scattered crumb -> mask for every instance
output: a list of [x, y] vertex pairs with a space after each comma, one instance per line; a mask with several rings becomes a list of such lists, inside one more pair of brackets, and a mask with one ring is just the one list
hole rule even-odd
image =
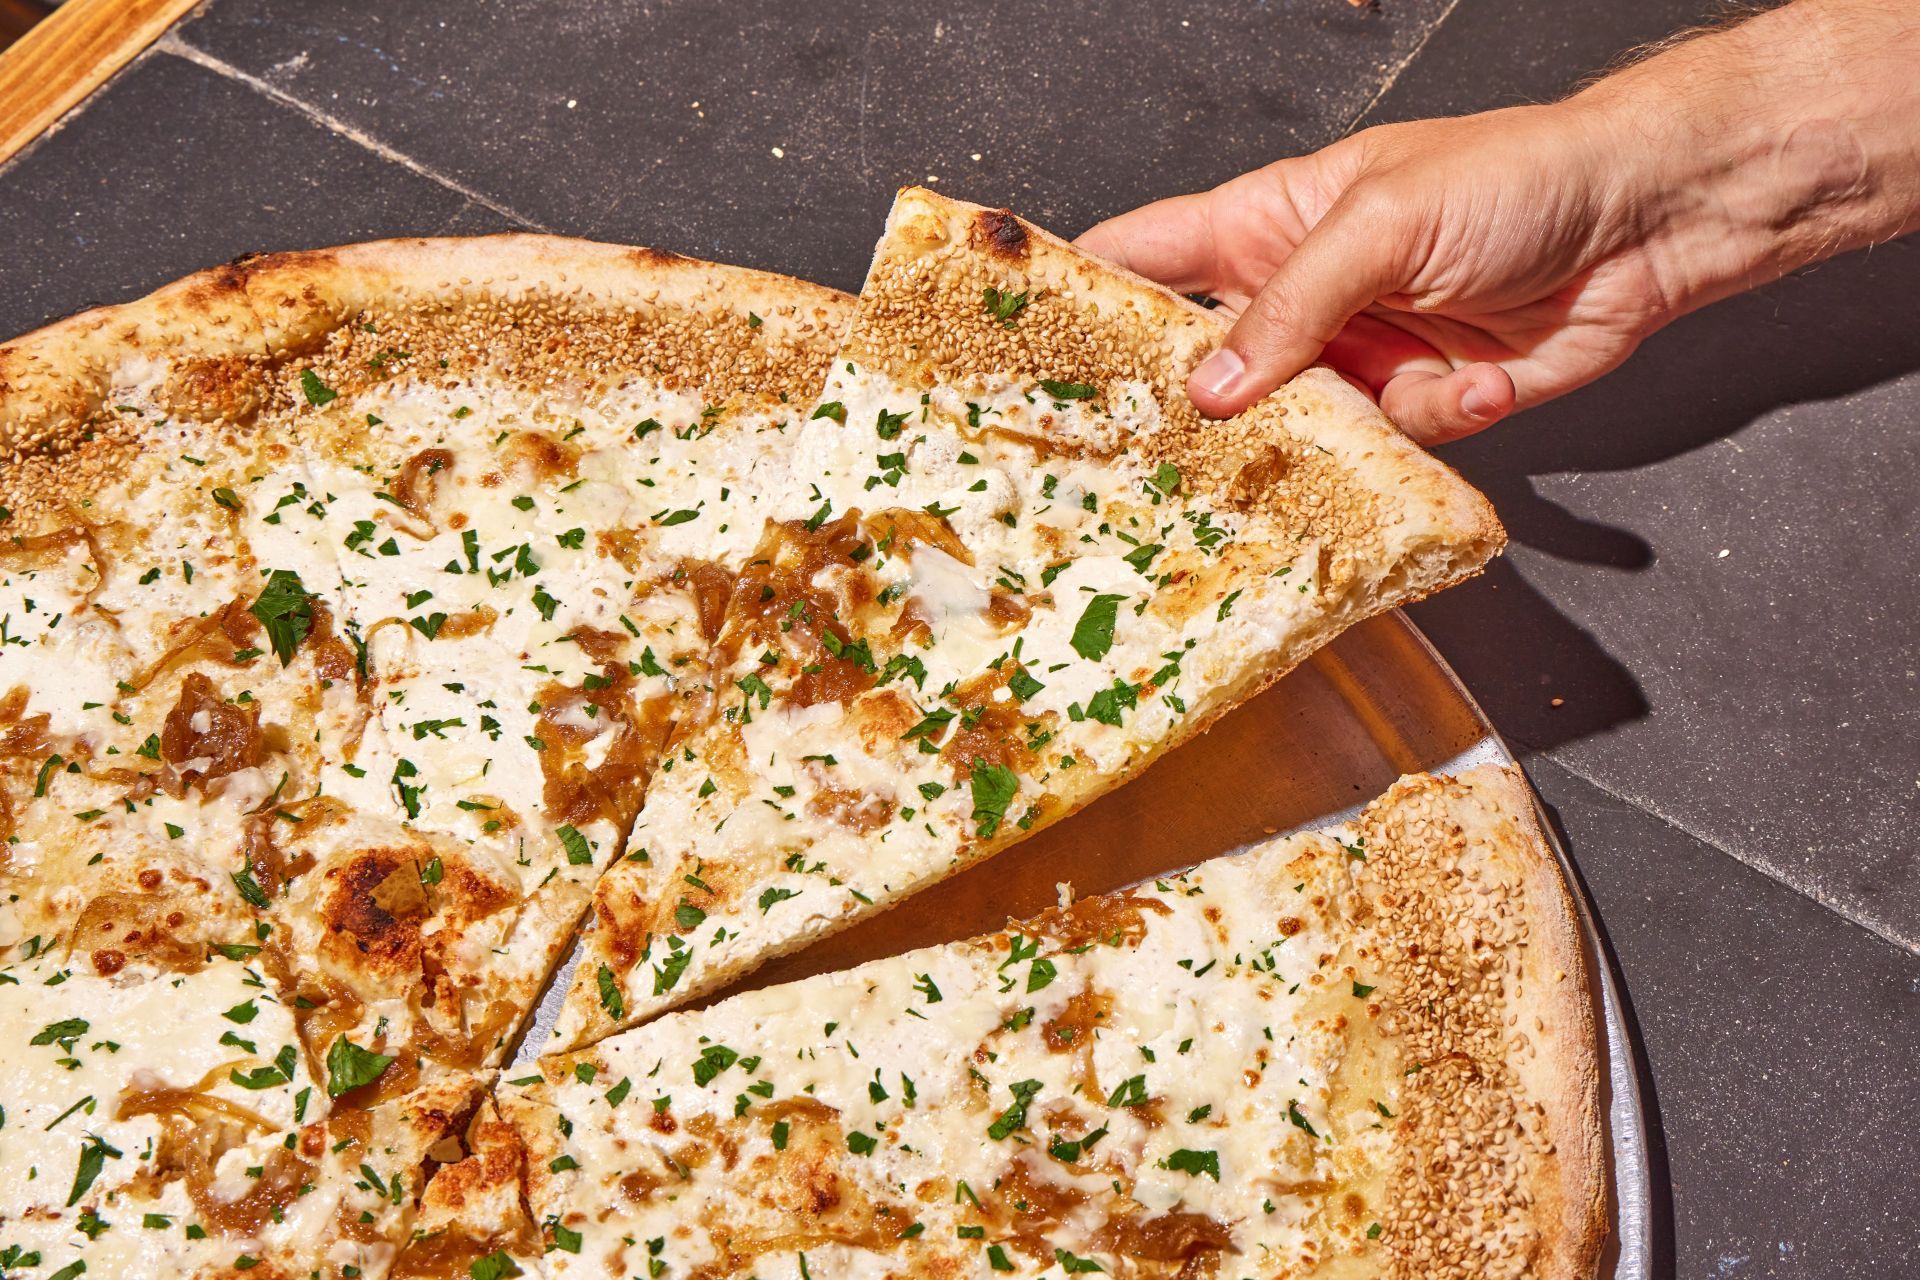
[[784, 158], [785, 153], [783, 148], [779, 146], [775, 146], [771, 148], [771, 154], [776, 158]]
[[1550, 706], [1556, 708], [1561, 707], [1565, 705], [1565, 699], [1561, 697], [1553, 697], [1550, 701]]

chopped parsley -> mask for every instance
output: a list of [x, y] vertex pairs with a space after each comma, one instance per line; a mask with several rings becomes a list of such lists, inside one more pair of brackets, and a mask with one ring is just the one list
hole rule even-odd
[[311, 595], [305, 588], [298, 574], [290, 570], [276, 569], [270, 572], [266, 585], [249, 610], [265, 629], [273, 652], [282, 661], [283, 667], [289, 665], [299, 645], [309, 634], [312, 624]]
[[328, 1094], [335, 1097], [374, 1081], [394, 1062], [394, 1056], [376, 1053], [359, 1047], [342, 1035], [336, 1039], [326, 1056]]
[[1081, 657], [1094, 661], [1102, 659], [1112, 648], [1119, 605], [1126, 599], [1121, 594], [1096, 594], [1086, 607], [1075, 626], [1070, 642], [1071, 646]]

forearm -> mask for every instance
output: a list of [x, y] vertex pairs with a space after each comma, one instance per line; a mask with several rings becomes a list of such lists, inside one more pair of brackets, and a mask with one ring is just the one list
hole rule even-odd
[[1920, 229], [1920, 4], [1912, 0], [1802, 0], [1729, 29], [1690, 40], [1603, 80], [1564, 105], [1612, 140], [1622, 162], [1621, 230], [1644, 245], [1673, 312], [1684, 312], [1778, 277], [1810, 262]]

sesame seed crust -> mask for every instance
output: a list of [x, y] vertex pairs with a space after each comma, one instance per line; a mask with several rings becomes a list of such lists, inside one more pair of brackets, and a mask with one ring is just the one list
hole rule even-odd
[[0, 346], [0, 503], [11, 511], [10, 531], [22, 534], [67, 521], [73, 502], [102, 489], [125, 472], [141, 441], [163, 416], [206, 429], [217, 438], [253, 413], [262, 352], [259, 326], [246, 299], [243, 270], [227, 265], [193, 275], [133, 302], [84, 312]]
[[[1219, 316], [1159, 286], [1085, 253], [1010, 214], [907, 188], [898, 197], [860, 298], [847, 345], [847, 355], [908, 385], [928, 387], [988, 370], [1022, 379], [1148, 387], [1160, 410], [1162, 426], [1129, 442], [1148, 464], [1171, 463], [1194, 489], [1268, 522], [1276, 542], [1316, 538], [1329, 547], [1327, 581], [1341, 588], [1386, 562], [1406, 561], [1396, 586], [1422, 596], [1473, 574], [1504, 544], [1504, 533], [1485, 498], [1404, 437], [1369, 400], [1327, 369], [1312, 369], [1234, 419], [1208, 420], [1186, 398], [1185, 376], [1218, 345], [1228, 326]], [[1025, 298], [1013, 316], [1001, 319], [983, 300], [988, 290]]]
[[687, 259], [668, 253], [550, 237], [511, 235], [475, 239], [392, 241], [258, 260], [248, 268], [247, 289], [274, 364], [269, 403], [278, 408], [306, 409], [298, 387], [299, 370], [311, 367], [340, 392], [390, 378], [449, 381], [480, 372], [526, 392], [587, 392], [636, 376], [725, 405], [742, 406], [817, 387], [840, 338], [852, 301], [837, 292], [786, 277]]
[[126, 474], [145, 437], [161, 423], [217, 441], [293, 428], [310, 410], [300, 392], [300, 373], [311, 368], [341, 392], [384, 380], [452, 381], [481, 374], [533, 392], [588, 391], [637, 375], [736, 408], [817, 386], [845, 328], [852, 300], [833, 290], [773, 274], [691, 260], [660, 251], [546, 236], [504, 235], [466, 239], [409, 239], [249, 258], [189, 277], [134, 302], [82, 313], [0, 346], [0, 503], [13, 513], [15, 533], [66, 522], [73, 496], [97, 492]]
[[1392, 1280], [1511, 1278], [1585, 1280], [1593, 1275], [1607, 1228], [1595, 1023], [1587, 962], [1563, 876], [1537, 825], [1527, 784], [1514, 770], [1484, 765], [1454, 778], [1419, 775], [1403, 778], [1356, 821], [1365, 860], [1353, 868], [1367, 930], [1362, 949], [1379, 978], [1377, 1032], [1398, 1056], [1399, 1109], [1382, 1221]]

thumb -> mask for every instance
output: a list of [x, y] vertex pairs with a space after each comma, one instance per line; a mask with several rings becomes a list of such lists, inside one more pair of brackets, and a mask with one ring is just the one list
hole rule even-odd
[[[1390, 216], [1373, 216], [1349, 197], [1339, 201], [1274, 272], [1239, 317], [1220, 348], [1193, 370], [1186, 387], [1194, 405], [1210, 417], [1231, 417], [1309, 366], [1354, 315], [1398, 287], [1396, 241]], [[1378, 213], [1380, 207], [1370, 200], [1365, 207]]]

